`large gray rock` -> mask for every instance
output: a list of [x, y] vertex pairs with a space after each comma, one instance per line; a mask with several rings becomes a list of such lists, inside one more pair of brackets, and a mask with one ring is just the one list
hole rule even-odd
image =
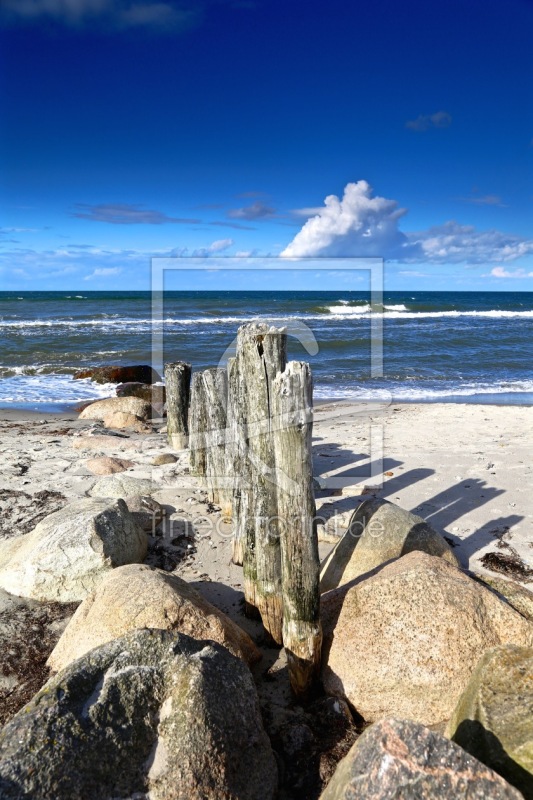
[[60, 670], [95, 647], [122, 636], [129, 631], [142, 628], [167, 629], [186, 634], [200, 640], [213, 640], [225, 646], [235, 655], [250, 663], [260, 660], [260, 653], [250, 637], [224, 614], [209, 603], [192, 587], [178, 576], [142, 564], [130, 564], [113, 570], [103, 578], [97, 588], [79, 607], [48, 660], [49, 665], [55, 672]]
[[322, 565], [321, 572], [321, 592], [326, 592], [350, 581], [372, 570], [393, 559], [398, 558], [412, 551], [422, 551], [434, 556], [439, 556], [455, 566], [459, 566], [458, 559], [442, 536], [420, 517], [413, 514], [392, 503], [380, 498], [374, 498], [364, 501], [353, 514], [346, 532]]
[[533, 649], [508, 645], [489, 649], [481, 658], [448, 723], [446, 734], [467, 751], [503, 776], [527, 797], [533, 797]]
[[96, 482], [89, 492], [90, 497], [123, 499], [141, 495], [150, 495], [155, 489], [155, 485], [150, 479], [138, 478], [120, 473], [103, 477]]
[[147, 551], [147, 536], [135, 521], [122, 500], [96, 499], [85, 498], [72, 503], [41, 521], [30, 534], [0, 542], [0, 587], [13, 594], [43, 601], [71, 602], [83, 600], [97, 585], [105, 573], [118, 566], [143, 560]]
[[494, 593], [469, 577], [443, 559], [420, 552], [413, 552], [383, 567], [379, 572], [356, 580], [322, 596], [323, 650], [323, 683], [328, 694], [345, 697], [367, 721], [375, 721], [387, 716], [405, 717], [429, 726], [449, 718], [482, 653], [490, 647], [505, 643], [533, 646], [533, 625]]
[[88, 420], [103, 420], [112, 414], [119, 412], [130, 414], [141, 419], [149, 419], [151, 415], [151, 405], [144, 400], [134, 397], [114, 397], [93, 402], [80, 413], [79, 419]]
[[50, 680], [39, 694], [7, 724], [0, 734], [0, 796], [5, 800], [52, 800], [129, 800], [133, 798], [157, 800], [272, 800], [277, 790], [277, 765], [262, 723], [255, 686], [247, 666], [218, 644], [196, 641], [185, 635], [142, 629], [92, 651]]
[[94, 367], [85, 369], [74, 374], [73, 378], [78, 379], [91, 378], [92, 382], [103, 383], [113, 383], [138, 382], [146, 384], [155, 383], [161, 381], [161, 377], [158, 372], [148, 365], [119, 366], [113, 365], [114, 366]]
[[438, 800], [489, 800], [522, 800], [521, 795], [494, 772], [443, 737], [414, 722], [391, 719], [385, 719], [369, 727], [352, 747], [347, 756], [340, 762], [332, 779], [321, 796], [321, 800]]

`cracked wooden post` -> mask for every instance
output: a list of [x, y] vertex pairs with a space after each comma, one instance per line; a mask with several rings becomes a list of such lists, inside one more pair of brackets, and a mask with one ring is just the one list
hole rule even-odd
[[205, 422], [204, 442], [205, 448], [205, 473], [208, 495], [211, 502], [221, 504], [225, 496], [226, 488], [226, 461], [225, 457], [226, 441], [227, 391], [227, 371], [219, 368], [210, 368], [200, 373], [203, 384], [203, 403]]
[[265, 629], [276, 643], [282, 644], [281, 554], [277, 522], [277, 493], [276, 489], [274, 451], [271, 427], [271, 412], [272, 382], [276, 374], [285, 369], [287, 338], [284, 329], [277, 329], [262, 323], [247, 323], [239, 328], [237, 347], [238, 370], [242, 371], [242, 378], [245, 401], [248, 473], [250, 480], [250, 490], [241, 492], [239, 515], [243, 523], [244, 542], [243, 565], [246, 608], [248, 614], [255, 607], [259, 612]]
[[206, 472], [206, 448], [205, 444], [206, 416], [204, 385], [201, 372], [197, 372], [192, 375], [190, 398], [190, 404], [188, 422], [190, 442], [190, 448], [189, 473], [193, 476], [201, 478], [205, 478]]
[[250, 486], [247, 451], [245, 390], [239, 361], [237, 357], [228, 359], [227, 371], [228, 377], [227, 424], [226, 461], [226, 473], [230, 482], [222, 503], [222, 517], [227, 520], [231, 519], [233, 523], [233, 541], [232, 562], [238, 565], [243, 565], [245, 538], [245, 522], [248, 516], [248, 498]]
[[185, 362], [180, 361], [166, 364], [164, 369], [166, 389], [167, 429], [167, 436], [169, 444], [172, 448], [178, 450], [185, 449], [188, 445], [188, 419], [191, 373], [191, 365]]
[[286, 651], [291, 688], [296, 696], [305, 698], [316, 679], [320, 665], [322, 637], [320, 618], [319, 560], [315, 504], [312, 480], [312, 379], [310, 367], [306, 362], [288, 362], [284, 371], [274, 378], [272, 388], [273, 434], [277, 481], [277, 495], [280, 539], [283, 606], [283, 644]]

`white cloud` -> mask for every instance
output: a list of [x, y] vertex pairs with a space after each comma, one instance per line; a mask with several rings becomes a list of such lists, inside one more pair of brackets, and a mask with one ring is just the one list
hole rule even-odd
[[414, 248], [414, 256], [405, 260], [420, 260], [432, 263], [454, 263], [483, 264], [489, 261], [511, 261], [533, 252], [533, 240], [528, 240], [521, 237], [496, 230], [480, 231], [473, 226], [460, 224], [455, 221], [450, 221], [422, 232], [407, 234]]
[[407, 242], [405, 235], [398, 230], [398, 221], [407, 211], [398, 207], [397, 201], [372, 196], [372, 189], [366, 181], [361, 180], [356, 183], [347, 184], [342, 199], [334, 195], [330, 195], [324, 200], [325, 205], [308, 221], [281, 254], [286, 257], [331, 256], [381, 256], [385, 253], [399, 253]]
[[90, 280], [97, 277], [106, 277], [120, 274], [123, 269], [115, 267], [113, 268], [98, 268], [94, 269], [93, 273], [85, 277], [84, 280]]
[[429, 115], [420, 115], [414, 120], [407, 121], [404, 127], [417, 132], [424, 132], [432, 128], [446, 128], [450, 126], [452, 122], [452, 116], [447, 112], [443, 111], [439, 111]]
[[315, 207], [307, 207], [296, 209], [292, 209], [291, 212], [294, 215], [300, 217], [308, 217], [316, 215], [321, 213], [323, 209], [322, 205]]
[[69, 28], [96, 27], [103, 30], [115, 29], [142, 28], [160, 32], [185, 30], [199, 23], [202, 17], [202, 7], [183, 2], [178, 3], [173, 0], [166, 2], [153, 2], [149, 0], [2, 0], [0, 20], [8, 24], [17, 22], [38, 24], [48, 20]]
[[490, 275], [483, 277], [494, 277], [502, 279], [509, 278], [533, 278], [533, 272], [527, 272], [523, 269], [519, 269], [512, 271], [507, 270], [503, 267], [499, 266], [500, 267], [495, 267], [491, 270]]
[[466, 202], [478, 205], [482, 205], [504, 207], [508, 207], [502, 201], [501, 197], [497, 195], [489, 194], [483, 196], [475, 197], [477, 196], [460, 198], [460, 199]]
[[495, 230], [481, 231], [472, 226], [450, 221], [419, 232], [404, 232], [399, 229], [399, 222], [406, 213], [405, 209], [399, 208], [398, 201], [374, 196], [371, 188], [365, 180], [347, 184], [342, 199], [334, 195], [328, 196], [316, 214], [309, 219], [280, 254], [285, 257], [351, 257], [375, 256], [404, 263], [459, 264], [477, 265], [493, 261], [506, 262], [533, 253], [533, 240]]
[[217, 240], [213, 242], [207, 249], [210, 253], [215, 253], [220, 252], [229, 248], [234, 244], [234, 240], [230, 238], [225, 239]]

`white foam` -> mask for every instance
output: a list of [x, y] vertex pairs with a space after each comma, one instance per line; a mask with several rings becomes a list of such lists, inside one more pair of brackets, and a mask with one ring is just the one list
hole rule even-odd
[[78, 330], [101, 328], [132, 332], [144, 332], [169, 326], [202, 326], [240, 324], [256, 320], [262, 320], [274, 323], [284, 323], [291, 320], [314, 321], [343, 320], [352, 317], [358, 319], [367, 319], [381, 316], [390, 319], [409, 319], [472, 318], [503, 319], [533, 318], [533, 310], [519, 311], [494, 310], [478, 311], [451, 311], [419, 312], [403, 310], [406, 306], [400, 305], [385, 306], [385, 311], [372, 311], [369, 303], [358, 306], [334, 305], [325, 307], [325, 313], [303, 313], [247, 316], [229, 316], [178, 318], [168, 317], [162, 320], [106, 317], [99, 319], [48, 319], [26, 320], [0, 319], [0, 328], [18, 330], [28, 330], [44, 328], [61, 330], [70, 329]]
[[364, 400], [382, 400], [393, 399], [397, 401], [407, 401], [457, 397], [470, 397], [481, 395], [529, 394], [533, 392], [533, 380], [529, 381], [511, 381], [504, 383], [467, 383], [456, 386], [450, 386], [440, 389], [428, 388], [421, 386], [414, 387], [400, 386], [392, 384], [383, 389], [348, 386], [329, 387], [324, 385], [316, 385], [314, 393], [316, 397], [325, 398], [342, 398]]
[[44, 375], [19, 375], [0, 380], [0, 403], [71, 404], [115, 395], [115, 385], [94, 383], [88, 379], [73, 380], [71, 375], [48, 374]]

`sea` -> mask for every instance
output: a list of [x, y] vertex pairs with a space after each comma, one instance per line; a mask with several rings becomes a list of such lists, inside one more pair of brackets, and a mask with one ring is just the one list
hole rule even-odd
[[372, 302], [368, 292], [338, 291], [171, 291], [164, 294], [162, 310], [154, 314], [150, 292], [0, 292], [0, 408], [36, 409], [45, 412], [66, 410], [83, 401], [114, 394], [114, 387], [71, 378], [77, 370], [97, 365], [160, 363], [179, 360], [189, 361], [195, 370], [222, 365], [233, 351], [239, 325], [258, 319], [275, 326], [286, 325], [289, 336], [289, 358], [311, 362], [315, 398], [404, 402], [435, 402], [533, 404], [533, 292], [385, 292], [381, 302]]

